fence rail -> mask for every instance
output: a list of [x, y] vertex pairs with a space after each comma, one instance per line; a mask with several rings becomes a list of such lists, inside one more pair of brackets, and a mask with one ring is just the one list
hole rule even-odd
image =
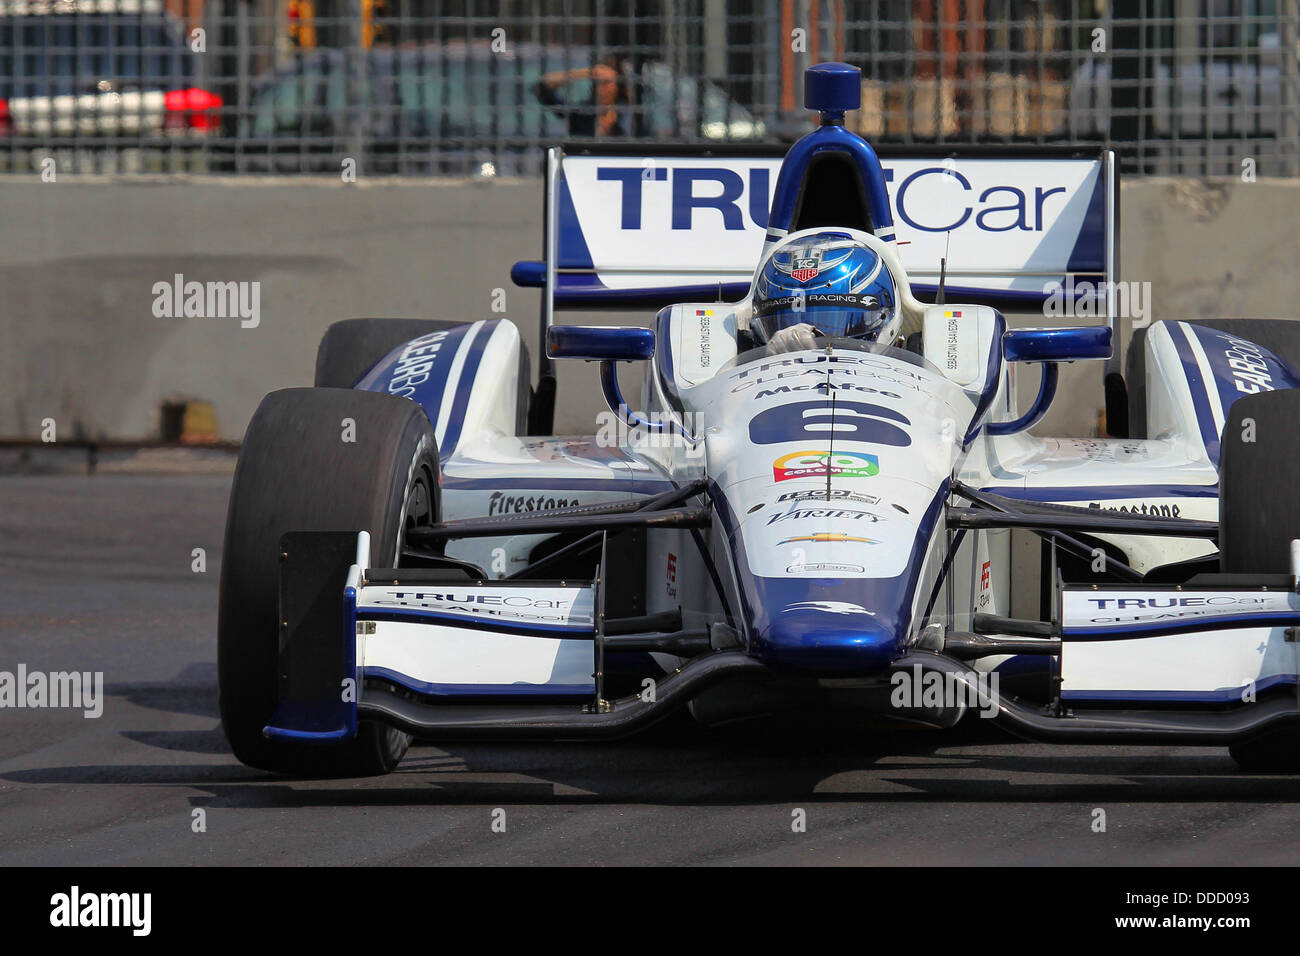
[[842, 59], [863, 69], [863, 107], [849, 121], [872, 140], [891, 143], [1114, 144], [1129, 171], [1194, 175], [1300, 176], [1299, 0], [554, 0], [544, 3], [433, 0], [0, 0], [0, 174], [32, 172], [536, 175], [543, 146], [561, 139], [711, 143], [790, 141], [810, 127], [800, 106], [802, 69], [818, 60]]

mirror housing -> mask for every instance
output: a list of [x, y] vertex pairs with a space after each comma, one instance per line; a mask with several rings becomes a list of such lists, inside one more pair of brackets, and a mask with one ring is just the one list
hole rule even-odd
[[653, 357], [655, 350], [655, 333], [651, 329], [639, 327], [595, 327], [564, 325], [554, 325], [547, 330], [546, 352], [550, 358], [567, 358], [591, 361], [632, 361], [647, 360]]
[[1086, 326], [1080, 327], [1019, 329], [1005, 332], [1002, 341], [1004, 359], [1011, 362], [1062, 362], [1092, 359], [1109, 359], [1112, 353], [1112, 330], [1106, 326]]

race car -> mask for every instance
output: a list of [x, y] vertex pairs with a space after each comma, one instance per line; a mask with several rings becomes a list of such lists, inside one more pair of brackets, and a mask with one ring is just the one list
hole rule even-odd
[[[794, 712], [845, 715], [868, 732], [895, 721], [941, 730], [978, 715], [1030, 740], [1226, 746], [1245, 769], [1300, 769], [1296, 626], [1300, 621], [1300, 498], [1294, 426], [1300, 418], [1300, 326], [1283, 320], [1161, 321], [1137, 331], [1122, 375], [1113, 334], [1125, 290], [1117, 274], [1118, 171], [1111, 150], [879, 154], [842, 121], [860, 102], [860, 75], [846, 64], [819, 64], [806, 73], [805, 102], [821, 123], [784, 153], [556, 147], [547, 152], [545, 258], [515, 265], [515, 283], [541, 288], [543, 356], [534, 382], [528, 350], [512, 320], [349, 319], [330, 326], [318, 349], [315, 386], [271, 392], [251, 420], [233, 481], [222, 567], [218, 656], [222, 723], [235, 756], [250, 766], [291, 774], [356, 775], [393, 770], [412, 739], [586, 739], [626, 736], [684, 708], [706, 725]], [[1092, 361], [1103, 367], [1109, 438], [1069, 439], [1030, 435], [1054, 399], [1061, 362]], [[594, 362], [608, 410], [586, 435], [553, 435], [556, 360]], [[649, 327], [560, 324], [560, 310], [657, 308]], [[1062, 307], [1091, 322], [1009, 330], [1003, 311]], [[621, 363], [643, 364], [642, 409], [629, 409], [617, 375]], [[1042, 384], [1024, 404], [1016, 380], [1035, 364]], [[1037, 562], [1013, 558], [1012, 538], [1042, 543]]]

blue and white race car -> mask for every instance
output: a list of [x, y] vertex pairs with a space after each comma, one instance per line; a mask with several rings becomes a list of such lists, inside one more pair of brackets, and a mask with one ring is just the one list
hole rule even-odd
[[[1225, 745], [1247, 769], [1300, 769], [1296, 627], [1300, 622], [1300, 455], [1292, 438], [1300, 413], [1300, 325], [1284, 321], [1160, 321], [1136, 334], [1122, 375], [1111, 334], [1125, 294], [1116, 269], [1117, 173], [1111, 151], [884, 155], [842, 125], [861, 90], [856, 69], [825, 63], [808, 71], [805, 100], [822, 124], [784, 154], [555, 148], [548, 153], [545, 259], [515, 266], [516, 283], [542, 287], [545, 354], [534, 387], [528, 351], [510, 320], [353, 319], [332, 325], [319, 347], [315, 387], [271, 392], [251, 420], [231, 492], [221, 586], [219, 673], [224, 732], [240, 761], [275, 772], [340, 775], [391, 771], [415, 737], [591, 739], [629, 734], [685, 706], [705, 724], [788, 711], [838, 711], [947, 729], [973, 710], [1023, 737], [1050, 741]], [[1082, 440], [1029, 435], [1054, 398], [1060, 362], [1104, 362], [1110, 438]], [[589, 435], [553, 436], [554, 360], [595, 361], [609, 410]], [[557, 324], [558, 309], [660, 307], [650, 328]], [[999, 307], [1053, 310], [1053, 297], [1090, 321], [1075, 327], [1009, 330]], [[1041, 542], [1041, 581], [1012, 580], [1012, 534]], [[643, 408], [632, 412], [620, 393], [617, 366], [644, 363]], [[1021, 408], [1016, 377], [1039, 365], [1038, 396]]]

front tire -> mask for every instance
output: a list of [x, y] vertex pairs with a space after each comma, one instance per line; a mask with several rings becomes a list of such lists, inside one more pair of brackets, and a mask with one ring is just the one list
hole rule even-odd
[[[1300, 450], [1293, 440], [1296, 422], [1300, 420], [1300, 390], [1290, 389], [1245, 396], [1232, 403], [1221, 440], [1220, 473], [1220, 563], [1222, 572], [1256, 575], [1285, 574], [1290, 571], [1290, 541], [1300, 535]], [[1242, 769], [1255, 772], [1300, 772], [1300, 727], [1291, 723], [1230, 746], [1229, 753]]]
[[387, 394], [329, 388], [277, 390], [265, 397], [249, 425], [232, 486], [221, 572], [218, 649], [220, 711], [227, 740], [240, 762], [269, 771], [307, 776], [358, 776], [389, 772], [409, 748], [410, 736], [386, 726], [362, 721], [355, 739], [339, 745], [315, 745], [267, 739], [262, 733], [277, 703], [279, 541], [287, 531], [368, 531], [371, 536], [371, 561], [378, 567], [399, 566], [401, 546], [408, 528], [436, 522], [440, 514], [437, 449], [433, 431], [421, 405]]

